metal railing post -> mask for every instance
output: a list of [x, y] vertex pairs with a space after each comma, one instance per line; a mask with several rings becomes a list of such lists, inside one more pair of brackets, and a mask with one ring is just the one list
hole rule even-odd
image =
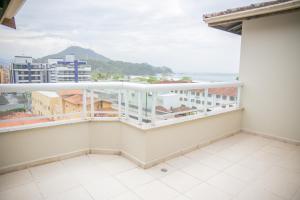
[[138, 122], [140, 126], [142, 123], [142, 92], [140, 91], [138, 91]]
[[87, 92], [85, 88], [83, 91], [83, 98], [82, 96], [83, 100], [83, 104], [81, 105], [83, 105], [82, 110], [83, 108], [82, 112], [83, 110], [83, 116], [81, 117], [85, 119], [87, 116]]
[[204, 95], [204, 115], [207, 115], [207, 108], [208, 94], [208, 88], [205, 88]]
[[121, 100], [122, 100], [121, 95], [122, 94], [120, 89], [118, 92], [118, 117], [121, 118], [122, 117], [122, 113]]
[[125, 114], [124, 112], [125, 116], [125, 120], [127, 120], [129, 117], [129, 111], [128, 107], [129, 109], [128, 100], [128, 90], [125, 90], [124, 95], [124, 102], [125, 106], [124, 104], [125, 108], [125, 112], [124, 110]]
[[156, 108], [157, 98], [157, 94], [158, 93], [154, 92], [152, 94], [152, 100], [151, 115], [151, 121], [152, 125], [155, 125], [156, 117]]
[[90, 97], [91, 99], [90, 100], [91, 104], [90, 109], [91, 114], [91, 118], [94, 118], [94, 112], [95, 114], [94, 105], [94, 90], [90, 90], [90, 95], [91, 93]]
[[241, 98], [240, 100], [241, 94], [241, 86], [238, 86], [237, 90], [237, 94], [236, 103], [237, 108], [240, 108], [240, 102]]

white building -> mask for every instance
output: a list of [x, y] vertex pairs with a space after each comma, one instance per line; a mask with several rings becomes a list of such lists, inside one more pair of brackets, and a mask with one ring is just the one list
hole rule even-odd
[[87, 65], [87, 61], [82, 61], [76, 60], [74, 55], [66, 55], [65, 59], [58, 58], [54, 59], [48, 59], [49, 81], [50, 83], [63, 82], [83, 82], [90, 81], [91, 79], [91, 66]]
[[40, 83], [47, 82], [47, 69], [46, 65], [41, 64], [37, 63], [33, 63], [33, 61], [32, 57], [24, 56], [15, 56], [12, 64], [10, 68], [11, 82], [14, 83]]
[[[207, 108], [211, 109], [214, 108], [218, 107], [223, 108], [232, 107], [235, 105], [237, 98], [237, 88], [210, 88], [209, 90], [208, 88], [207, 103]], [[196, 90], [175, 90], [171, 92], [177, 94], [178, 94], [179, 98], [180, 104], [192, 108], [200, 109], [204, 107], [205, 101], [205, 94], [204, 90], [200, 89]]]

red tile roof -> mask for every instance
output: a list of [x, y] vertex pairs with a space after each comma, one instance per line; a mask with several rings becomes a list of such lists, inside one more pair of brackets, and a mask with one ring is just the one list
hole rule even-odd
[[232, 96], [237, 96], [237, 88], [235, 87], [227, 87], [225, 88], [209, 88], [208, 93], [211, 94], [221, 95]]
[[[0, 128], [15, 126], [19, 126], [24, 125], [40, 123], [53, 121], [47, 118], [43, 118], [45, 119], [38, 119], [22, 120], [18, 121], [4, 122], [0, 122]], [[5, 120], [20, 119], [28, 117], [32, 117], [37, 116], [29, 113], [19, 112], [14, 112], [4, 116], [0, 116], [0, 120]]]
[[75, 95], [81, 95], [82, 93], [82, 91], [80, 90], [63, 90], [59, 92], [58, 92], [60, 96], [64, 96]]
[[[237, 96], [237, 88], [235, 87], [226, 87], [224, 88], [209, 88], [208, 91], [209, 94], [223, 95], [228, 96]], [[200, 93], [204, 92], [204, 89], [193, 89], [192, 91], [196, 92], [200, 92]]]

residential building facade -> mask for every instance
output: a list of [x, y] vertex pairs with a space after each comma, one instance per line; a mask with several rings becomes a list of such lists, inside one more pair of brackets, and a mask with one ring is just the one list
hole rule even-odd
[[74, 55], [66, 55], [65, 59], [59, 59], [61, 58], [53, 59], [49, 59], [48, 62], [48, 71], [49, 81], [50, 83], [65, 82], [84, 82], [91, 81], [91, 66], [86, 63], [88, 62], [84, 61], [76, 60]]
[[6, 68], [2, 66], [0, 66], [0, 84], [6, 84], [10, 82], [9, 75], [9, 69]]
[[46, 65], [41, 64], [37, 63], [33, 63], [33, 59], [32, 57], [24, 56], [15, 56], [12, 64], [10, 68], [10, 77], [11, 83], [18, 83], [22, 84], [27, 83], [42, 83], [47, 82], [47, 70]]

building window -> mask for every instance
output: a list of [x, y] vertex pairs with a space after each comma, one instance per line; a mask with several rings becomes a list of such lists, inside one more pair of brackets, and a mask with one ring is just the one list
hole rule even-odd
[[194, 102], [196, 100], [192, 99], [191, 98], [191, 102]]
[[212, 95], [213, 94], [208, 94], [208, 97], [211, 97]]
[[216, 106], [219, 106], [220, 104], [221, 103], [216, 103]]
[[179, 100], [182, 101], [183, 99], [181, 96]]
[[193, 92], [191, 92], [192, 95], [196, 95], [195, 94], [194, 90]]
[[216, 95], [216, 99], [217, 97], [219, 100], [220, 96], [221, 95]]
[[183, 91], [181, 89], [180, 94], [183, 94]]
[[235, 97], [234, 96], [230, 96], [230, 101], [234, 101], [235, 99]]
[[184, 101], [187, 101], [187, 98], [184, 98]]
[[227, 98], [227, 96], [223, 95], [222, 98], [224, 100], [228, 99]]
[[207, 103], [208, 105], [212, 105], [212, 104], [209, 100]]
[[200, 100], [196, 100], [196, 103], [199, 104], [202, 102]]
[[196, 96], [200, 96], [200, 93], [198, 92], [197, 91]]

